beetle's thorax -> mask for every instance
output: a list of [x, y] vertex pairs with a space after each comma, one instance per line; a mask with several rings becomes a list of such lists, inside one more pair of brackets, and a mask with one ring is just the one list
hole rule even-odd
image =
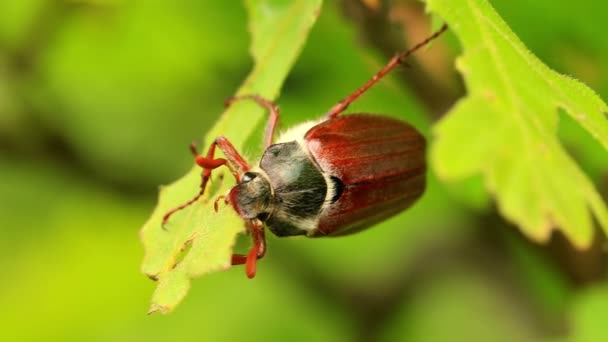
[[268, 147], [259, 162], [259, 168], [265, 172], [268, 181], [272, 189], [272, 210], [267, 210], [268, 216], [260, 217], [274, 234], [280, 236], [302, 235], [317, 228], [318, 215], [324, 202], [327, 190], [323, 174], [317, 167], [304, 148], [296, 141], [276, 143]]
[[262, 170], [257, 169], [246, 172], [242, 175], [239, 183], [230, 190], [229, 197], [230, 201], [237, 212], [240, 216], [246, 219], [262, 218], [267, 216], [273, 209], [273, 191], [266, 173]]

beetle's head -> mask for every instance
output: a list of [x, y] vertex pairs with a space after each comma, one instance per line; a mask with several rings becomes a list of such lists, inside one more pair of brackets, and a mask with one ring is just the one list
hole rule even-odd
[[229, 196], [230, 201], [237, 212], [240, 216], [246, 219], [260, 218], [264, 221], [263, 217], [267, 217], [269, 212], [271, 211], [272, 193], [271, 187], [267, 179], [261, 174], [257, 172], [245, 172], [242, 176], [240, 182], [230, 191]]

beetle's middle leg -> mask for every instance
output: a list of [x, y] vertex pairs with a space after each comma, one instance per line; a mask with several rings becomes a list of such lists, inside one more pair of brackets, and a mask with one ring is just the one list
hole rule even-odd
[[[196, 202], [204, 193], [207, 184], [210, 178], [212, 170], [224, 165], [228, 168], [238, 183], [240, 180], [240, 175], [249, 169], [249, 165], [247, 163], [230, 142], [229, 140], [221, 136], [216, 138], [209, 148], [206, 156], [199, 155], [195, 145], [191, 143], [190, 150], [194, 154], [196, 163], [203, 168], [201, 175], [201, 181], [199, 193], [185, 203], [169, 211], [163, 216], [162, 225], [164, 227], [169, 218], [176, 212], [185, 208]], [[214, 158], [216, 147], [219, 147], [226, 157], [226, 159], [222, 158]]]
[[279, 107], [275, 103], [260, 96], [251, 94], [252, 95], [245, 95], [237, 96], [229, 98], [225, 101], [225, 105], [228, 106], [234, 102], [239, 100], [246, 99], [250, 99], [255, 101], [261, 106], [265, 108], [269, 111], [269, 120], [266, 127], [264, 140], [264, 144], [265, 148], [269, 147], [272, 143], [276, 127], [278, 124], [280, 114]]

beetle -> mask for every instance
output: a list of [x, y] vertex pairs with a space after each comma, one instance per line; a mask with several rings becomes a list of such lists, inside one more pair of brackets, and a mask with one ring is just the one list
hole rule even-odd
[[[396, 55], [376, 74], [361, 87], [331, 108], [323, 118], [303, 123], [288, 130], [275, 141], [273, 139], [279, 116], [278, 106], [258, 95], [237, 96], [227, 100], [226, 105], [238, 100], [250, 99], [267, 109], [270, 115], [264, 138], [265, 151], [257, 164], [250, 166], [226, 137], [220, 136], [215, 139], [204, 156], [199, 154], [195, 146], [190, 146], [196, 162], [202, 169], [200, 191], [195, 197], [165, 214], [162, 222], [163, 228], [172, 214], [196, 202], [203, 193], [214, 169], [227, 166], [237, 183], [228, 193], [217, 198], [214, 205], [216, 212], [219, 199], [231, 205], [244, 220], [254, 243], [247, 255], [233, 254], [232, 265], [245, 264], [246, 275], [252, 279], [256, 273], [256, 261], [264, 256], [266, 251], [264, 226], [279, 237], [303, 235], [310, 237], [336, 236], [351, 234], [367, 228], [408, 208], [422, 195], [425, 189], [425, 138], [410, 124], [390, 117], [363, 113], [340, 116], [350, 104], [387, 74], [400, 64], [411, 54], [442, 34], [448, 27], [444, 24], [439, 30], [407, 51]], [[216, 147], [222, 151], [226, 158], [215, 158]]]

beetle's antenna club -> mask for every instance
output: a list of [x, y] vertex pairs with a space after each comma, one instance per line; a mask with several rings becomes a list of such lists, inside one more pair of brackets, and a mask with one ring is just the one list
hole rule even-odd
[[[171, 216], [175, 213], [197, 202], [204, 193], [208, 182], [210, 179], [212, 170], [225, 165], [233, 175], [238, 184], [240, 180], [239, 174], [245, 172], [249, 167], [243, 157], [239, 154], [231, 143], [224, 137], [217, 137], [209, 148], [206, 156], [199, 155], [198, 151], [194, 143], [190, 145], [190, 149], [195, 158], [196, 164], [203, 168], [201, 179], [200, 190], [192, 199], [181, 205], [167, 212], [163, 217], [161, 227], [166, 230], [165, 226]], [[227, 159], [214, 157], [216, 146], [219, 146]], [[237, 167], [235, 170], [234, 165]]]
[[440, 29], [430, 36], [410, 49], [396, 55], [376, 74], [362, 86], [353, 93], [330, 109], [326, 115], [328, 119], [334, 118], [346, 110], [349, 105], [381, 79], [399, 65], [404, 64], [406, 58], [438, 37], [447, 30], [448, 25], [444, 24]]

